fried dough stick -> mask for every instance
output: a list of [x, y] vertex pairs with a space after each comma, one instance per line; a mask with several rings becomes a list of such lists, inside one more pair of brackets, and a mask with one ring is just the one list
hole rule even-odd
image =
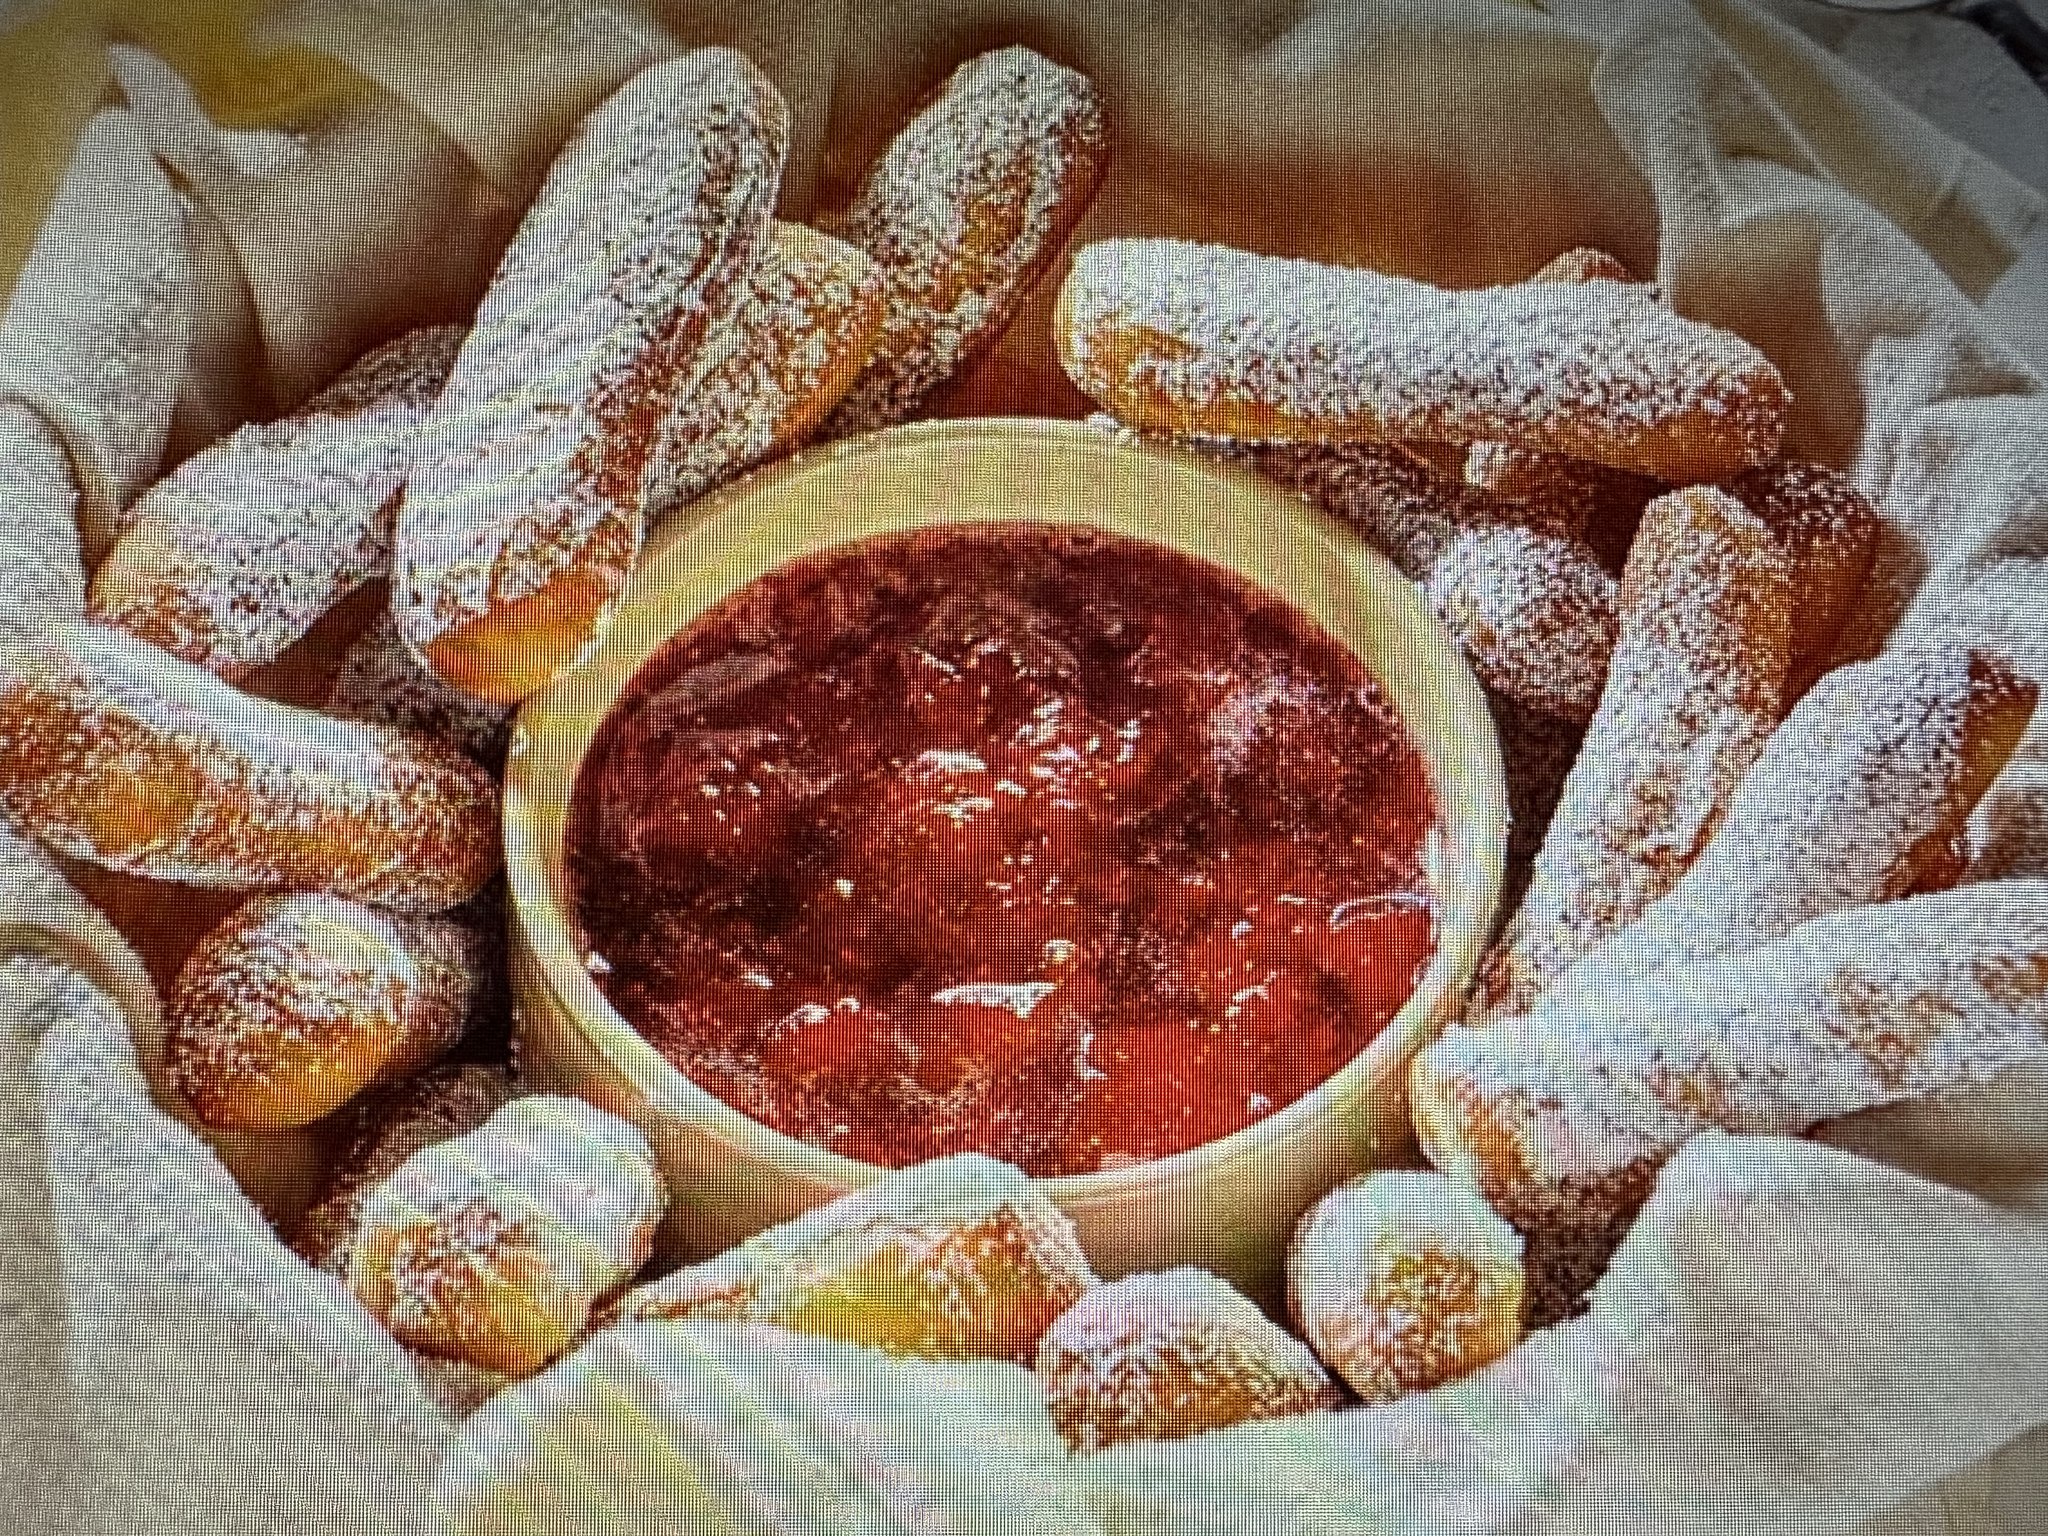
[[1787, 564], [1768, 531], [1729, 497], [1708, 487], [1659, 497], [1648, 510], [1622, 580], [1619, 635], [1598, 706], [1537, 858], [1524, 901], [1480, 971], [1468, 1017], [1474, 1024], [1520, 1014], [1566, 968], [1669, 891], [1711, 837], [1732, 794], [1776, 722], [1790, 627]]
[[1524, 1018], [1487, 1030], [1454, 1029], [1419, 1056], [1411, 1075], [1411, 1108], [1424, 1150], [1437, 1168], [1475, 1183], [1495, 1209], [1522, 1228], [1581, 1227], [1626, 1216], [1645, 1196], [1657, 1170], [1692, 1135], [1710, 1128], [1753, 1134], [1795, 1134], [1842, 1115], [1992, 1078], [2017, 1065], [2048, 1060], [2048, 882], [1985, 883], [1813, 919], [1758, 949], [1675, 965], [1609, 989], [1553, 991]]

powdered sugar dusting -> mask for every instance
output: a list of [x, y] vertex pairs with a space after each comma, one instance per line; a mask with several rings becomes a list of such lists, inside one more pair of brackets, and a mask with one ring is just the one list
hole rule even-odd
[[331, 1167], [326, 1188], [298, 1224], [292, 1240], [294, 1249], [312, 1265], [336, 1276], [345, 1276], [363, 1203], [370, 1193], [418, 1151], [477, 1129], [514, 1096], [512, 1081], [501, 1068], [467, 1064], [441, 1067], [360, 1100], [343, 1114], [342, 1147]]
[[514, 711], [512, 707], [481, 701], [448, 685], [428, 669], [405, 643], [395, 617], [388, 611], [381, 613], [347, 649], [325, 705], [328, 714], [418, 732], [458, 748], [484, 762], [497, 763], [504, 756]]
[[1453, 1030], [1423, 1054], [1415, 1076], [1419, 1128], [1432, 1161], [1474, 1176], [1496, 1208], [1517, 1222], [1597, 1223], [1631, 1207], [1663, 1160], [1702, 1128], [1775, 1135], [1802, 1132], [1825, 1119], [1989, 1078], [2023, 1063], [2048, 1061], [2048, 882], [2010, 880], [1818, 917], [1760, 948], [1671, 967], [1610, 988], [1559, 987], [1525, 1018], [1488, 1031]]
[[1717, 953], [1735, 953], [1784, 934], [1813, 917], [1905, 894], [1927, 854], [1957, 836], [1997, 762], [1986, 764], [1971, 745], [1987, 736], [1993, 719], [2008, 742], [2016, 740], [2034, 702], [2034, 689], [1990, 653], [1955, 642], [1904, 648], [1825, 675], [1773, 735], [1736, 790], [1720, 832], [1670, 893], [1567, 973], [1560, 985], [1573, 991], [1608, 991], [1652, 970]]
[[1248, 1420], [1278, 1417], [1337, 1407], [1342, 1397], [1312, 1353], [1223, 1280], [1201, 1269], [1182, 1268], [1132, 1276], [1090, 1291], [1052, 1325], [1039, 1348], [1036, 1367], [1054, 1420], [1075, 1450], [1088, 1451], [1135, 1439], [1175, 1439]]
[[489, 775], [462, 755], [431, 741], [379, 727], [334, 720], [243, 694], [209, 674], [120, 632], [77, 623], [44, 635], [0, 638], [0, 802], [50, 845], [74, 857], [156, 878], [227, 889], [276, 887], [325, 890], [405, 911], [435, 911], [469, 899], [498, 865], [497, 789]]
[[233, 682], [275, 659], [343, 595], [388, 568], [395, 499], [410, 466], [414, 433], [444, 384], [463, 335], [460, 329], [447, 327], [416, 331], [371, 353], [297, 413], [274, 423], [244, 427], [186, 462], [139, 500], [125, 520], [127, 529], [95, 576], [92, 615]]
[[554, 165], [486, 294], [444, 393], [423, 426], [399, 519], [394, 606], [408, 640], [423, 651], [437, 638], [578, 572], [615, 596], [640, 545], [644, 475], [673, 395], [687, 380], [698, 340], [729, 315], [767, 236], [787, 136], [787, 110], [763, 75], [730, 49], [705, 49], [645, 70], [586, 118]]
[[509, 1103], [474, 1133], [436, 1143], [413, 1155], [367, 1197], [349, 1269], [349, 1285], [401, 1340], [427, 1351], [512, 1370], [535, 1367], [580, 1331], [593, 1303], [644, 1264], [666, 1200], [649, 1145], [637, 1129], [578, 1100], [537, 1095]]
[[1591, 718], [1599, 699], [1618, 626], [1618, 586], [1581, 543], [1510, 526], [1463, 530], [1450, 544], [1429, 574], [1424, 590], [1436, 612], [1459, 643], [1482, 683], [1540, 713], [1582, 724]]
[[[618, 1309], [621, 1320], [708, 1316], [779, 1323], [934, 1358], [993, 1357], [1028, 1363], [1046, 1326], [1095, 1282], [1069, 1221], [1018, 1169], [978, 1154], [960, 1154], [894, 1172], [862, 1189], [749, 1240], [732, 1251], [629, 1293]], [[886, 1305], [859, 1305], [863, 1293], [888, 1297]]]
[[1118, 239], [1081, 249], [1063, 295], [1062, 357], [1075, 384], [1127, 421], [1154, 430], [1269, 440], [1337, 441], [1359, 439], [1502, 440], [1675, 481], [1718, 478], [1771, 458], [1782, 433], [1786, 391], [1776, 371], [1757, 349], [1730, 333], [1684, 320], [1632, 285], [1610, 282], [1520, 284], [1456, 292], [1381, 274], [1164, 239]]
[[1466, 483], [1529, 507], [1576, 533], [1633, 529], [1645, 505], [1665, 488], [1660, 481], [1581, 459], [1499, 442], [1474, 442], [1468, 446], [1461, 473]]
[[1875, 506], [1845, 476], [1818, 464], [1781, 460], [1738, 477], [1723, 487], [1771, 530], [1791, 560], [1799, 603], [1794, 607], [1791, 651], [1800, 677], [1793, 691], [1802, 692], [1809, 675], [1818, 675], [1863, 588], [1874, 555], [1881, 518]]
[[880, 269], [855, 247], [803, 227], [778, 223], [774, 239], [746, 278], [746, 291], [730, 321], [705, 337], [698, 376], [680, 395], [664, 426], [648, 482], [648, 513], [656, 522], [731, 476], [797, 441], [821, 419], [837, 392], [847, 388], [871, 345], [882, 310]]
[[1523, 1295], [1522, 1238], [1469, 1186], [1436, 1173], [1393, 1171], [1372, 1174], [1328, 1194], [1302, 1220], [1290, 1251], [1287, 1271], [1290, 1308], [1317, 1352], [1368, 1402], [1383, 1402], [1457, 1378], [1502, 1353], [1520, 1337]]
[[[1459, 484], [1402, 446], [1380, 443], [1258, 445], [1217, 438], [1155, 438], [1215, 460], [1260, 473], [1346, 525], [1413, 580], [1423, 580], [1462, 530], [1475, 527], [1524, 526], [1560, 537], [1570, 537], [1572, 526], [1551, 516], [1548, 509], [1529, 507]], [[1148, 439], [1107, 413], [1095, 413], [1087, 422], [1099, 430], [1128, 434], [1134, 442]]]
[[884, 275], [888, 305], [877, 354], [827, 424], [827, 435], [844, 436], [906, 420], [929, 394], [994, 339], [1056, 252], [1093, 193], [1107, 154], [1101, 105], [1091, 81], [1024, 48], [1012, 47], [981, 55], [958, 68], [935, 101], [899, 132], [869, 175], [837, 231], [876, 260]]
[[166, 1059], [182, 1091], [208, 1124], [260, 1128], [307, 1124], [324, 1116], [371, 1082], [415, 1071], [457, 1043], [482, 992], [482, 949], [474, 936], [455, 922], [395, 919], [338, 897], [311, 893], [259, 897], [241, 907], [203, 940], [182, 968], [166, 1004]]
[[1594, 247], [1574, 247], [1553, 258], [1533, 274], [1530, 280], [1536, 282], [1581, 283], [1599, 280], [1638, 285], [1640, 281], [1628, 266], [1612, 254]]
[[1565, 968], [1670, 890], [1699, 854], [1775, 722], [1786, 664], [1790, 598], [1786, 563], [1767, 530], [1730, 498], [1709, 488], [1696, 488], [1662, 497], [1649, 508], [1622, 581], [1620, 630], [1599, 704], [1538, 856], [1524, 901], [1481, 970], [1470, 1013], [1475, 1022], [1521, 1012]]
[[1319, 508], [1346, 523], [1413, 580], [1424, 580], [1464, 529], [1526, 525], [1557, 536], [1569, 536], [1570, 528], [1540, 509], [1532, 510], [1457, 484], [1394, 445], [1361, 444], [1242, 446], [1221, 455], [1250, 467], [1292, 489]]

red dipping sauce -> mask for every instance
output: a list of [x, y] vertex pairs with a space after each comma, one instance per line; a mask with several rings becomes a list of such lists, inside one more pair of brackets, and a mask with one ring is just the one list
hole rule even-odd
[[1223, 569], [1164, 548], [1090, 530], [1015, 523], [955, 526], [872, 539], [785, 566], [708, 610], [641, 668], [595, 736], [573, 791], [566, 850], [573, 909], [593, 977], [612, 1003], [674, 1066], [725, 1102], [781, 1132], [855, 1158], [894, 1167], [961, 1150], [984, 1151], [1040, 1176], [1082, 1173], [1186, 1150], [1238, 1130], [1300, 1098], [1360, 1053], [1412, 993], [1435, 942], [1422, 850], [1436, 813], [1425, 764], [1382, 690], [1355, 657], [1301, 612]]

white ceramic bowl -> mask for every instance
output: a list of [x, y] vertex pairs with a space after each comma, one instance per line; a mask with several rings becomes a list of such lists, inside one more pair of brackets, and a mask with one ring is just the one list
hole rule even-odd
[[1438, 912], [1438, 945], [1412, 998], [1360, 1056], [1304, 1098], [1235, 1134], [1171, 1157], [1110, 1171], [1044, 1180], [1046, 1191], [1075, 1220], [1084, 1246], [1106, 1276], [1188, 1262], [1209, 1268], [1271, 1300], [1288, 1235], [1301, 1211], [1327, 1188], [1407, 1148], [1405, 1070], [1410, 1057], [1452, 1015], [1475, 967], [1498, 900], [1506, 815], [1498, 746], [1481, 693], [1452, 643], [1408, 581], [1344, 529], [1256, 477], [1066, 422], [990, 419], [918, 425], [817, 450], [736, 483], [654, 538], [610, 628], [590, 658], [524, 707], [506, 780], [505, 823], [508, 872], [516, 911], [513, 967], [522, 1069], [539, 1084], [580, 1095], [633, 1120], [650, 1135], [673, 1195], [660, 1246], [670, 1259], [700, 1258], [878, 1176], [882, 1170], [769, 1130], [695, 1085], [654, 1050], [607, 1001], [585, 971], [566, 909], [563, 827], [577, 771], [595, 729], [632, 676], [659, 647], [717, 601], [790, 560], [856, 539], [949, 521], [1025, 520], [1092, 525], [1210, 559], [1286, 597], [1359, 655], [1391, 697], [1427, 764], [1441, 817], [1428, 857]]

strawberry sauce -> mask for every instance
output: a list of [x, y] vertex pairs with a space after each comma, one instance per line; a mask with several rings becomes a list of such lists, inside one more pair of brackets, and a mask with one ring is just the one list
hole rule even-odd
[[981, 1150], [1041, 1175], [1082, 1173], [1194, 1148], [1291, 1104], [1360, 1053], [1409, 997], [1435, 942], [1421, 849], [1437, 812], [1424, 763], [1383, 692], [1358, 660], [1298, 610], [1208, 562], [1115, 535], [1032, 524], [981, 524], [875, 538], [785, 566], [709, 610], [642, 667], [596, 735], [573, 792], [567, 864], [590, 972], [616, 1008], [679, 1069], [725, 1102], [789, 1136], [891, 1167], [961, 1150]]

